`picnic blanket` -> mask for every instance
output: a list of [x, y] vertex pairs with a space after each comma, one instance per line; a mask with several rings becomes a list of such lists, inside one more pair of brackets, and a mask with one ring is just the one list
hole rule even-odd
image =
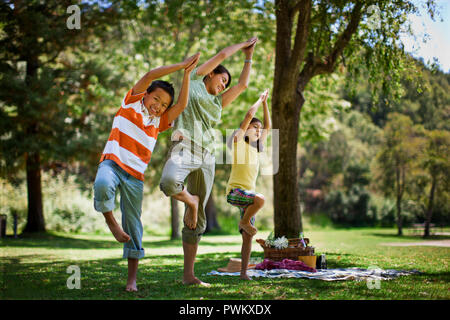
[[[317, 272], [312, 272], [295, 270], [281, 269], [262, 270], [252, 269], [247, 270], [247, 275], [251, 277], [285, 278], [304, 278], [328, 281], [357, 280], [355, 281], [372, 280], [389, 280], [397, 278], [397, 277], [421, 273], [417, 270], [413, 270], [409, 271], [388, 269], [389, 270], [377, 269], [349, 268], [339, 268], [337, 269], [317, 269]], [[241, 272], [219, 272], [214, 270], [206, 274], [208, 275], [229, 276], [239, 276]]]
[[303, 262], [301, 261], [297, 261], [289, 259], [284, 259], [281, 261], [274, 261], [267, 259], [263, 259], [265, 260], [261, 263], [257, 264], [254, 269], [263, 270], [281, 269], [296, 270], [301, 271], [316, 272], [316, 269], [310, 267]]

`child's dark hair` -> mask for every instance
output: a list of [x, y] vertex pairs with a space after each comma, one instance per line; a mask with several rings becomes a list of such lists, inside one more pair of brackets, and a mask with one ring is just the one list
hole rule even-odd
[[[213, 70], [214, 74], [220, 74], [225, 73], [227, 74], [229, 78], [227, 83], [225, 87], [228, 88], [231, 82], [231, 74], [229, 72], [223, 65], [220, 64]], [[202, 79], [204, 80], [208, 77], [206, 76]]]
[[171, 101], [168, 107], [166, 108], [170, 108], [172, 106], [174, 99], [174, 89], [171, 83], [161, 80], [154, 80], [146, 90], [148, 94], [159, 88], [165, 91], [170, 95], [171, 99]]
[[[262, 152], [262, 148], [263, 149], [259, 139], [256, 142], [257, 153], [258, 152]], [[263, 125], [263, 122], [259, 119], [255, 117], [250, 121], [249, 125], [256, 122], [262, 123], [260, 124]], [[249, 139], [246, 135], [244, 139], [246, 143], [249, 143]]]

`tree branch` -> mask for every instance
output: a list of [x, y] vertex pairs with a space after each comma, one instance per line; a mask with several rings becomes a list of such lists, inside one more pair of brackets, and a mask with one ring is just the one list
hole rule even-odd
[[289, 9], [291, 17], [294, 17], [297, 12], [299, 11], [303, 1], [302, 0], [298, 0], [296, 1], [292, 1], [289, 3], [290, 7]]
[[[274, 91], [280, 90], [283, 92], [288, 92], [283, 79], [290, 62], [292, 27], [292, 18], [289, 13], [289, 1], [277, 0], [275, 2], [276, 26], [277, 30], [276, 35], [275, 73], [274, 76]], [[280, 94], [280, 97], [285, 97], [285, 94]]]
[[292, 70], [292, 76], [295, 77], [304, 59], [305, 51], [307, 46], [307, 42], [309, 33], [311, 16], [311, 0], [302, 0], [299, 4], [299, 14], [297, 24], [294, 47], [291, 54], [290, 70]]
[[357, 30], [357, 29], [362, 17], [362, 12], [363, 2], [359, 0], [355, 5], [352, 12], [350, 17], [350, 21], [346, 28], [338, 38], [335, 43], [329, 55], [326, 57], [325, 62], [320, 62], [314, 65], [313, 70], [313, 76], [320, 74], [329, 73], [333, 72], [336, 65], [337, 60], [342, 53], [344, 49], [348, 44], [352, 36]]
[[276, 42], [276, 57], [280, 57], [280, 61], [287, 62], [290, 58], [291, 45], [292, 25], [292, 17], [290, 17], [288, 8], [288, 4], [286, 4], [286, 1], [278, 0], [276, 3], [276, 7], [275, 11], [277, 19], [276, 18], [277, 23]]

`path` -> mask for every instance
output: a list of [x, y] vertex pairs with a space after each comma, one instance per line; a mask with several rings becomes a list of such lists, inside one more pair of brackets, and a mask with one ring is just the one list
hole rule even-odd
[[433, 246], [446, 247], [450, 247], [450, 240], [436, 240], [434, 241], [412, 242], [402, 242], [384, 243], [380, 243], [380, 245], [391, 246]]

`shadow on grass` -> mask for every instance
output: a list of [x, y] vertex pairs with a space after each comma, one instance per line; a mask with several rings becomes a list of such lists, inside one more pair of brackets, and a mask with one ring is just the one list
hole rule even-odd
[[[182, 245], [182, 240], [180, 239], [174, 239], [176, 240], [172, 240], [150, 241], [144, 241], [143, 243], [143, 247], [146, 248], [151, 248], [172, 247], [181, 247]], [[211, 241], [215, 239], [213, 239], [204, 237], [200, 241], [199, 246], [206, 246], [219, 247], [233, 245], [241, 245], [241, 242], [237, 241], [228, 242], [224, 242], [216, 241], [218, 242]]]
[[51, 248], [84, 249], [88, 249], [114, 248], [121, 247], [123, 245], [113, 240], [91, 240], [66, 237], [49, 233], [37, 233], [35, 234], [23, 234], [16, 238], [8, 238], [1, 240], [1, 245], [9, 247], [47, 247]]
[[[186, 286], [182, 284], [183, 264], [183, 255], [155, 256], [141, 259], [139, 268], [137, 285], [140, 291], [136, 293], [129, 293], [124, 291], [127, 277], [126, 259], [104, 259], [84, 261], [58, 261], [51, 263], [23, 263], [22, 260], [29, 259], [28, 255], [2, 259], [1, 264], [4, 278], [2, 296], [6, 299], [95, 299], [198, 299], [202, 297], [209, 299], [224, 299], [229, 297], [223, 295], [220, 290], [195, 286]], [[198, 256], [196, 260], [196, 273], [199, 278], [206, 279], [202, 275], [224, 264], [230, 254], [207, 254]], [[77, 265], [80, 270], [80, 289], [68, 289], [67, 285], [72, 274], [66, 272], [69, 265]], [[223, 284], [222, 280], [216, 278], [226, 287], [231, 284]], [[38, 262], [39, 256], [36, 256]]]
[[[0, 241], [1, 246], [14, 247], [29, 247], [31, 248], [38, 247], [76, 249], [97, 249], [122, 248], [123, 244], [116, 242], [111, 235], [111, 240], [81, 239], [62, 236], [49, 233], [38, 233], [36, 234], [24, 234], [15, 239], [11, 237], [5, 238]], [[182, 239], [174, 239], [176, 240], [166, 239], [168, 240], [150, 241], [143, 241], [143, 247], [146, 248], [182, 247]], [[219, 241], [214, 241], [214, 237], [204, 237], [199, 244], [202, 246], [216, 246], [218, 247], [226, 245], [240, 245], [239, 241], [228, 242], [224, 243]]]
[[[140, 290], [136, 293], [129, 293], [124, 291], [127, 275], [127, 260], [119, 258], [78, 261], [68, 260], [42, 263], [37, 255], [36, 263], [23, 263], [22, 260], [30, 261], [28, 255], [2, 259], [0, 265], [3, 269], [4, 285], [1, 289], [4, 299], [68, 299], [73, 300], [140, 299], [169, 300], [192, 299], [315, 299], [347, 299], [351, 297], [358, 299], [370, 298], [375, 299], [387, 299], [386, 290], [392, 290], [399, 299], [417, 299], [417, 293], [412, 293], [411, 288], [426, 281], [437, 281], [441, 283], [448, 283], [450, 276], [450, 272], [434, 273], [408, 276], [389, 281], [382, 281], [380, 290], [369, 289], [364, 282], [350, 281], [340, 281], [330, 282], [308, 279], [276, 278], [256, 278], [250, 282], [240, 280], [238, 276], [214, 276], [205, 274], [226, 265], [230, 257], [239, 257], [238, 251], [229, 253], [212, 253], [197, 255], [195, 273], [201, 280], [211, 283], [211, 288], [182, 285], [183, 263], [183, 255], [163, 255], [147, 257], [140, 260], [137, 285]], [[80, 289], [68, 289], [67, 284], [72, 274], [67, 272], [67, 268], [75, 263], [80, 269]], [[328, 259], [330, 268], [360, 267], [348, 261], [338, 261], [334, 255]], [[262, 257], [262, 253], [254, 253], [252, 257]]]

